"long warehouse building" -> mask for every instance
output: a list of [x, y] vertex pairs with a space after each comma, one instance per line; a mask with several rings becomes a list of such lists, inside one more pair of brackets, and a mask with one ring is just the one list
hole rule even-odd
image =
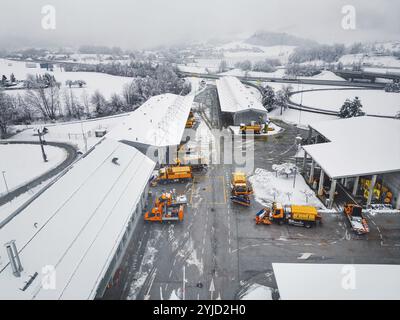
[[91, 299], [101, 297], [121, 262], [138, 220], [141, 219], [146, 203], [149, 183], [155, 164], [135, 148], [105, 137], [89, 152], [76, 162], [32, 201], [18, 214], [0, 229], [0, 299]]

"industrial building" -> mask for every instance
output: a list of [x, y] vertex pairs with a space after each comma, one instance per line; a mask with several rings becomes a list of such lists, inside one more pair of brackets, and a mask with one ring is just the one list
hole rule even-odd
[[216, 81], [217, 88], [220, 107], [222, 115], [227, 121], [227, 122], [236, 126], [243, 124], [248, 124], [254, 121], [260, 121], [265, 122], [267, 115], [267, 111], [256, 97], [235, 77], [227, 76]]
[[0, 228], [0, 299], [92, 299], [102, 296], [121, 262], [126, 248], [131, 238], [138, 220], [142, 217], [147, 197], [149, 183], [155, 164], [139, 151], [132, 147], [109, 138], [103, 138], [97, 145], [63, 172], [56, 180], [47, 186], [13, 215], [11, 220]]
[[168, 93], [152, 97], [136, 110], [116, 128], [110, 132], [107, 136], [123, 142], [133, 146], [149, 156], [153, 160], [160, 163], [166, 160], [170, 146], [176, 146], [180, 145], [183, 135], [188, 117], [193, 103], [194, 95], [182, 96]]
[[304, 151], [303, 168], [303, 174], [308, 183], [313, 187], [328, 206], [332, 207], [336, 197], [340, 197], [340, 201], [352, 200], [368, 207], [372, 204], [387, 204], [399, 209], [400, 205], [400, 121], [395, 119], [370, 117], [365, 116], [346, 119], [332, 120], [315, 124], [309, 127], [308, 145], [303, 146]]

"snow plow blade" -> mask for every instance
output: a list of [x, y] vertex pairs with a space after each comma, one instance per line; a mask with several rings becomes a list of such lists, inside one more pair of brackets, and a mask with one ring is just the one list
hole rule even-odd
[[250, 206], [250, 199], [247, 197], [231, 196], [231, 201], [238, 204], [248, 207]]

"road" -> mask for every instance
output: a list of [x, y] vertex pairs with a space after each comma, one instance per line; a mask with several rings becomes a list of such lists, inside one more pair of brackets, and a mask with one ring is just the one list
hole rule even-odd
[[[237, 78], [243, 81], [250, 81], [273, 82], [281, 83], [304, 84], [318, 85], [339, 86], [359, 87], [370, 88], [378, 88], [383, 89], [386, 84], [382, 83], [356, 82], [331, 80], [301, 79], [286, 79], [274, 77], [244, 77], [238, 76]], [[183, 77], [197, 77], [207, 79], [218, 79], [224, 75], [212, 74], [193, 73], [187, 72], [179, 71], [179, 74]]]
[[[365, 239], [351, 233], [342, 214], [323, 213], [323, 225], [312, 229], [290, 226], [257, 226], [254, 222], [254, 213], [262, 207], [254, 201], [248, 209], [231, 203], [229, 199], [231, 174], [235, 169], [234, 164], [215, 164], [205, 173], [196, 175], [193, 183], [168, 185], [168, 188], [175, 188], [178, 193], [185, 193], [189, 199], [184, 221], [174, 224], [145, 223], [141, 220], [121, 270], [121, 276], [112, 288], [106, 292], [104, 299], [239, 299], [249, 286], [254, 283], [277, 288], [272, 268], [273, 262], [356, 263], [400, 263], [400, 218], [388, 215], [369, 216], [371, 232]], [[295, 136], [307, 134], [296, 127], [277, 122], [284, 130], [282, 134], [256, 139], [254, 143], [254, 167], [271, 170], [272, 164], [293, 161], [296, 150], [294, 146]], [[214, 109], [219, 107], [211, 86], [196, 99], [204, 99], [204, 104]], [[217, 110], [211, 110], [207, 122], [219, 126]], [[152, 189], [153, 194], [160, 194], [165, 186]], [[273, 298], [279, 298], [279, 293], [275, 290]]]

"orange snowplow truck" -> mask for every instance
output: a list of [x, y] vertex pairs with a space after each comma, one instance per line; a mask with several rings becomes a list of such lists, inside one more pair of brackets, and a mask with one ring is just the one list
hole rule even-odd
[[146, 212], [144, 216], [144, 220], [153, 222], [176, 221], [182, 221], [184, 217], [184, 205], [186, 204], [186, 200], [177, 198], [174, 193], [164, 193], [156, 200], [155, 205], [151, 210]]
[[256, 224], [262, 224], [269, 225], [275, 222], [281, 225], [285, 223], [293, 225], [303, 226], [307, 228], [311, 228], [312, 226], [316, 225], [317, 222], [321, 222], [321, 217], [318, 212], [316, 208], [311, 206], [295, 205], [287, 205], [283, 206], [282, 204], [273, 202], [272, 209], [268, 208], [265, 208], [259, 211], [256, 215]]
[[190, 166], [168, 166], [170, 167], [166, 167], [159, 170], [159, 174], [157, 180], [161, 182], [168, 182], [176, 180], [184, 180], [182, 181], [188, 180], [193, 178], [192, 170]]

